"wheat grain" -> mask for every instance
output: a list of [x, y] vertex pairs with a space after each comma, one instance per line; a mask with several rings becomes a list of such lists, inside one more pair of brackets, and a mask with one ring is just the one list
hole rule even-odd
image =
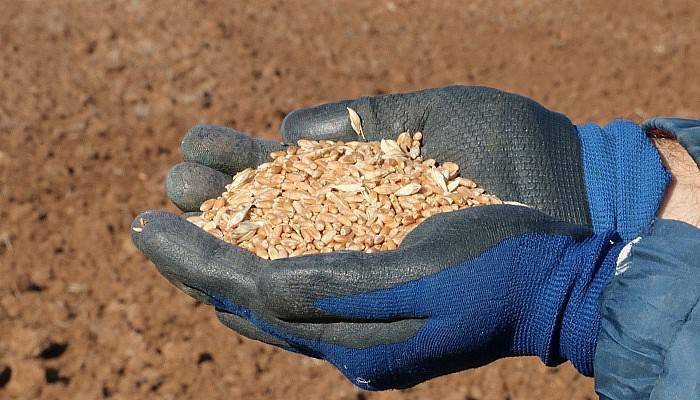
[[[396, 249], [409, 232], [432, 215], [473, 206], [502, 203], [496, 196], [488, 195], [471, 180], [460, 176], [457, 163], [447, 161], [439, 165], [432, 159], [421, 159], [420, 144], [424, 134], [403, 132], [396, 140], [386, 139], [379, 142], [352, 142], [299, 140], [296, 145], [270, 154], [271, 160], [254, 169], [248, 168], [236, 174], [221, 196], [202, 202], [200, 215], [189, 217], [189, 221], [218, 238], [252, 252], [265, 259], [275, 259], [342, 250], [373, 252]], [[348, 108], [352, 128], [364, 139], [359, 114]]]

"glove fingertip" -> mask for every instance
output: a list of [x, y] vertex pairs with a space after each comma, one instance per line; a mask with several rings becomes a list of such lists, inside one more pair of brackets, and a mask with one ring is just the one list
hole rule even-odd
[[292, 112], [287, 115], [282, 122], [280, 130], [283, 139], [286, 143], [295, 144], [299, 139], [322, 140], [357, 140], [358, 136], [354, 131], [351, 125], [347, 108], [350, 104], [349, 100], [344, 102], [330, 103], [314, 107], [299, 109]]
[[209, 147], [222, 139], [237, 134], [233, 129], [220, 126], [198, 124], [189, 129], [183, 138], [180, 145], [183, 158], [187, 161], [196, 161], [201, 157], [202, 153], [206, 153]]
[[168, 173], [165, 180], [166, 194], [179, 209], [185, 212], [198, 210], [200, 205], [207, 199], [218, 197], [225, 190], [225, 186], [231, 182], [231, 177], [228, 175], [208, 167], [195, 163], [189, 162], [186, 162], [175, 165]]
[[180, 218], [176, 215], [168, 212], [156, 210], [150, 210], [141, 213], [135, 217], [130, 226], [130, 232], [132, 241], [140, 251], [145, 253], [148, 247], [149, 240], [145, 237], [154, 226], [148, 226], [157, 221], [169, 220], [175, 218]]

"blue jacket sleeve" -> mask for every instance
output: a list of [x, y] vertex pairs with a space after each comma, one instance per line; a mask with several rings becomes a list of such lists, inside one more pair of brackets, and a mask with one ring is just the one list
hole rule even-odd
[[672, 136], [685, 148], [700, 168], [700, 119], [691, 119], [671, 117], [655, 117], [644, 122], [640, 127], [648, 133], [655, 129], [660, 130]]
[[601, 323], [594, 362], [596, 390], [603, 400], [642, 399], [669, 400], [700, 399], [700, 230], [682, 222], [658, 219], [630, 245], [630, 252], [622, 251], [613, 280], [604, 291], [600, 301]]

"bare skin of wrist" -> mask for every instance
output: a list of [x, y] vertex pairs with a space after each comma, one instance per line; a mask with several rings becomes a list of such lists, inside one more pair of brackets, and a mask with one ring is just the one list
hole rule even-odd
[[700, 170], [688, 153], [678, 142], [672, 139], [658, 138], [653, 140], [665, 165], [671, 174], [673, 179], [667, 190], [661, 206], [657, 214], [660, 218], [679, 220], [700, 228]]

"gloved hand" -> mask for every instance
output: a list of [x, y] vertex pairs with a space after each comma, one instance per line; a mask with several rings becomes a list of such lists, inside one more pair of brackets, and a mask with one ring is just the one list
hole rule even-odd
[[[596, 300], [611, 271], [620, 238], [610, 230], [630, 236], [652, 219], [668, 178], [657, 155], [637, 125], [620, 121], [601, 129], [591, 124], [576, 128], [566, 117], [549, 111], [529, 99], [491, 89], [471, 87], [451, 87], [414, 93], [382, 96], [342, 102], [293, 112], [283, 121], [282, 136], [289, 144], [300, 138], [358, 140], [350, 126], [346, 106], [359, 112], [368, 141], [408, 130], [424, 132], [422, 155], [436, 159], [457, 161], [463, 174], [503, 199], [520, 202], [551, 215], [553, 219], [533, 210], [512, 206], [491, 206], [439, 215], [424, 222], [406, 238], [399, 250], [374, 254], [335, 253], [269, 261], [218, 240], [171, 213], [149, 212], [137, 217], [132, 239], [170, 281], [199, 300], [215, 305], [219, 317], [227, 326], [249, 337], [332, 362], [355, 383], [367, 389], [406, 387], [429, 378], [512, 355], [535, 354], [551, 365], [569, 358], [581, 372], [590, 374], [598, 319]], [[234, 172], [266, 162], [269, 153], [285, 145], [272, 141], [255, 140], [227, 128], [201, 126], [192, 129], [181, 144], [185, 161], [172, 169], [165, 183], [169, 197], [184, 211], [196, 210], [203, 200], [220, 194]], [[598, 235], [584, 240], [592, 232], [584, 227], [555, 222], [554, 218], [593, 227]]]
[[[528, 98], [485, 87], [452, 86], [411, 93], [385, 95], [343, 101], [295, 111], [285, 118], [281, 130], [283, 141], [292, 144], [301, 139], [359, 140], [350, 124], [347, 107], [354, 109], [360, 116], [367, 141], [396, 136], [403, 131], [422, 131], [423, 137], [422, 154], [430, 158], [455, 161], [460, 167], [461, 175], [473, 179], [483, 188], [505, 200], [522, 203], [563, 221], [592, 226], [597, 233], [612, 229], [629, 241], [654, 219], [669, 179], [656, 150], [637, 125], [623, 121], [615, 121], [602, 128], [590, 123], [577, 128], [563, 115], [550, 111]], [[233, 172], [265, 161], [270, 151], [279, 148], [279, 143], [255, 140], [226, 127], [198, 126], [192, 129], [181, 144], [186, 163], [174, 167], [167, 180], [168, 196], [184, 211], [194, 211], [207, 198], [218, 196]]]
[[569, 359], [579, 371], [590, 376], [600, 318], [597, 303], [600, 293], [610, 278], [622, 244], [617, 235], [609, 233], [592, 236], [589, 228], [558, 221], [524, 206], [496, 205], [461, 210], [432, 216], [410, 233], [397, 250], [369, 254], [358, 252], [334, 252], [268, 261], [217, 239], [177, 215], [161, 212], [146, 212], [135, 219], [132, 237], [135, 243], [168, 280], [198, 300], [213, 305], [220, 320], [230, 328], [246, 336], [290, 350], [329, 361], [353, 383], [368, 390], [408, 387], [433, 377], [481, 365], [506, 356], [537, 355], [549, 366]]

